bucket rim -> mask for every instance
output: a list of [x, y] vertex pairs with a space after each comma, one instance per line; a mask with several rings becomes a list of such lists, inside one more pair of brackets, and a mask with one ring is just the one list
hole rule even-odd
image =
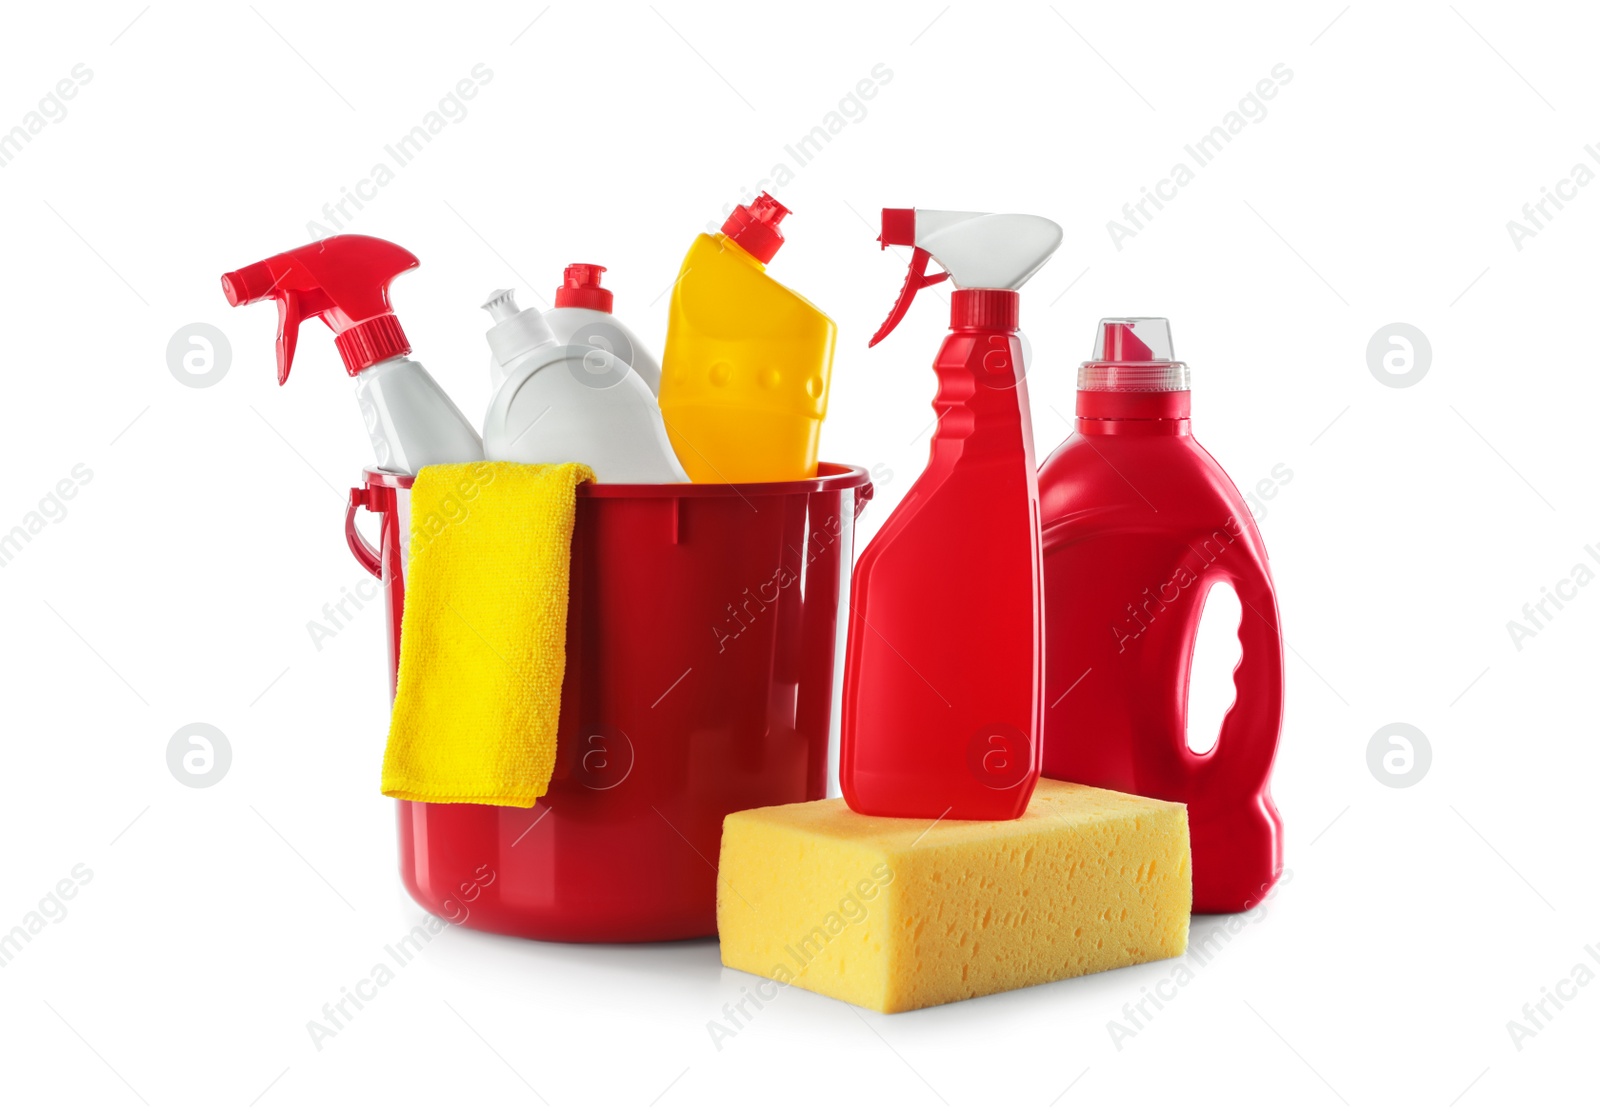
[[[870, 484], [869, 472], [862, 466], [819, 462], [817, 477], [776, 482], [725, 484], [720, 483], [620, 484], [585, 483], [576, 488], [578, 498], [702, 498], [768, 496], [815, 493], [861, 488]], [[408, 490], [413, 484], [414, 476], [389, 472], [374, 468], [365, 468], [363, 474], [366, 486]]]

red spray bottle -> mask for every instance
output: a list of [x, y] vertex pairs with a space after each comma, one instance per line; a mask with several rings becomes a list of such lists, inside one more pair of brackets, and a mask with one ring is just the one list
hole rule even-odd
[[[910, 271], [895, 308], [871, 342], [877, 344], [901, 321], [918, 289], [951, 278], [951, 328], [932, 366], [938, 376], [937, 421], [928, 467], [856, 562], [842, 705], [841, 782], [846, 801], [857, 812], [887, 816], [991, 820], [1016, 818], [1025, 810], [1039, 774], [1042, 651], [1039, 510], [1022, 350], [1017, 332], [1019, 289], [1047, 260], [1061, 241], [1061, 228], [1043, 217], [885, 208], [880, 243], [913, 248]], [[929, 276], [930, 259], [945, 269]]]
[[[1094, 357], [1079, 368], [1076, 431], [1040, 469], [1045, 589], [1046, 669], [1043, 770], [1047, 776], [1188, 804], [1193, 860], [1194, 911], [1226, 914], [1251, 907], [1268, 892], [1282, 871], [1282, 828], [1268, 784], [1282, 722], [1283, 658], [1276, 599], [1263, 543], [1245, 502], [1227, 475], [1190, 433], [1189, 368], [1173, 359], [1168, 322], [1157, 317], [1102, 320]], [[1234, 675], [1236, 697], [1210, 750], [1193, 753], [1186, 738], [1190, 662], [1206, 593], [1217, 583], [1229, 583], [1242, 603], [1239, 633], [1243, 653]]]

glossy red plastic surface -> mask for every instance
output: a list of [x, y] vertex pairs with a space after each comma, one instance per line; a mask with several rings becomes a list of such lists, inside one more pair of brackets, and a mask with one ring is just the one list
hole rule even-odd
[[[817, 479], [771, 484], [589, 485], [580, 488], [573, 542], [566, 667], [556, 766], [548, 794], [532, 809], [399, 802], [400, 863], [404, 884], [420, 905], [443, 917], [459, 916], [460, 887], [486, 866], [495, 878], [472, 904], [469, 926], [545, 940], [601, 942], [652, 941], [704, 936], [715, 933], [715, 879], [723, 817], [746, 808], [822, 798], [826, 793], [838, 626], [852, 555], [855, 516], [872, 495], [865, 470], [822, 463]], [[383, 516], [379, 553], [391, 618], [391, 694], [404, 596], [400, 539], [405, 537], [410, 478], [369, 470], [358, 496]], [[351, 547], [363, 564], [372, 548], [357, 536]]]
[[[869, 347], [875, 346], [890, 334], [905, 317], [918, 291], [948, 279], [950, 274], [943, 272], [927, 275], [926, 270], [933, 257], [925, 250], [914, 248], [907, 275], [896, 301], [889, 314], [869, 341]], [[884, 248], [899, 241], [889, 239], [887, 231], [882, 238]], [[885, 210], [885, 220], [887, 224], [889, 210]]]
[[602, 277], [607, 267], [592, 264], [570, 264], [564, 270], [563, 285], [556, 290], [554, 297], [554, 308], [585, 308], [607, 313], [612, 313], [614, 301], [612, 292], [601, 285]]
[[[1083, 419], [1082, 392], [1077, 430], [1043, 465], [1039, 479], [1043, 529], [1046, 653], [1044, 775], [1188, 804], [1193, 858], [1194, 910], [1198, 913], [1232, 913], [1255, 905], [1270, 889], [1282, 871], [1282, 826], [1268, 786], [1282, 720], [1283, 658], [1277, 606], [1265, 549], [1248, 508], [1227, 475], [1190, 433], [1187, 391], [1118, 395], [1153, 412], [1183, 412], [1184, 418]], [[1196, 755], [1185, 740], [1190, 663], [1205, 597], [1218, 581], [1230, 584], [1241, 601], [1242, 658], [1234, 674], [1236, 697], [1211, 751]]]
[[722, 225], [722, 232], [729, 239], [763, 264], [769, 264], [785, 240], [779, 224], [791, 211], [764, 191], [749, 205], [738, 205]]
[[1016, 294], [1009, 291], [955, 290], [951, 319], [971, 321], [983, 295], [1000, 319], [950, 331], [934, 363], [939, 385], [934, 407], [939, 419], [927, 468], [856, 562], [844, 687], [841, 744], [841, 785], [851, 809], [869, 814], [938, 819], [1010, 819], [1023, 813], [1039, 775], [1041, 639], [1038, 503], [1030, 420], [1017, 333], [1002, 326], [1006, 300], [1014, 323]]
[[336, 345], [350, 375], [389, 358], [412, 350], [390, 306], [388, 288], [394, 277], [420, 265], [416, 257], [400, 246], [381, 239], [359, 235], [338, 235], [300, 247], [222, 275], [221, 284], [230, 305], [238, 306], [269, 298], [278, 303], [277, 361], [279, 385], [285, 382], [292, 366], [300, 324], [308, 317], [321, 318], [334, 333]]

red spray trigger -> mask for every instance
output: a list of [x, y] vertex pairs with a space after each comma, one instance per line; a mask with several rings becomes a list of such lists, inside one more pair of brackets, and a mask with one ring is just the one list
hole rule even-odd
[[221, 276], [223, 291], [232, 306], [244, 305], [270, 297], [279, 303], [279, 324], [276, 347], [279, 383], [286, 382], [295, 353], [300, 323], [308, 317], [319, 317], [335, 334], [335, 343], [351, 376], [383, 360], [408, 353], [411, 348], [389, 303], [388, 286], [396, 276], [419, 265], [418, 258], [397, 245], [369, 236], [340, 235], [288, 251]]
[[950, 274], [942, 272], [930, 276], [926, 272], [931, 257], [928, 251], [915, 246], [915, 209], [882, 209], [882, 229], [879, 239], [881, 250], [891, 246], [912, 246], [913, 252], [905, 282], [889, 315], [869, 342], [869, 347], [874, 346], [888, 335], [903, 320], [917, 292], [921, 289], [948, 279]]

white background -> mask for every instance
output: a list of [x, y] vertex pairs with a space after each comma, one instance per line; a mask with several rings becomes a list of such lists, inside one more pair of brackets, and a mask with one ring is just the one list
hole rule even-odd
[[[1600, 186], [1585, 186], [1519, 250], [1506, 227], [1600, 142], [1591, 14], [1539, 5], [1084, 5], [553, 5], [132, 4], [11, 6], [4, 19], [0, 132], [83, 62], [93, 78], [0, 172], [0, 293], [6, 342], [3, 532], [82, 462], [94, 477], [0, 574], [5, 703], [0, 933], [19, 924], [78, 862], [94, 877], [0, 974], [0, 1102], [13, 1107], [228, 1107], [853, 1105], [1015, 1107], [1507, 1107], [1513, 1100], [1593, 1102], [1600, 987], [1586, 986], [1518, 1049], [1506, 1025], [1581, 963], [1600, 974], [1600, 899], [1595, 890], [1594, 633], [1600, 587], [1586, 587], [1519, 649], [1506, 624], [1593, 554], [1594, 313]], [[501, 284], [549, 295], [567, 261], [603, 262], [621, 314], [659, 346], [670, 283], [692, 236], [750, 190], [880, 62], [893, 77], [778, 195], [795, 211], [772, 275], [814, 298], [841, 326], [824, 457], [891, 469], [862, 523], [865, 541], [922, 466], [944, 302], [925, 294], [892, 341], [864, 346], [899, 290], [903, 261], [873, 243], [881, 205], [1039, 212], [1065, 227], [1061, 251], [1024, 292], [1040, 458], [1068, 434], [1075, 372], [1101, 315], [1167, 315], [1194, 376], [1196, 432], [1242, 487], [1289, 468], [1260, 524], [1273, 558], [1289, 652], [1287, 715], [1275, 780], [1293, 878], [1135, 1037], [1115, 1043], [1107, 1024], [1178, 967], [1168, 962], [890, 1018], [791, 989], [719, 1048], [706, 1028], [754, 979], [720, 968], [714, 945], [559, 947], [448, 929], [336, 1038], [315, 1049], [305, 1026], [423, 917], [397, 882], [393, 805], [376, 790], [386, 718], [383, 617], [371, 608], [318, 650], [306, 626], [361, 578], [340, 537], [343, 496], [370, 452], [345, 378], [322, 326], [308, 325], [290, 384], [274, 383], [272, 308], [228, 309], [216, 276], [288, 246], [480, 62], [494, 75], [459, 118], [345, 227], [402, 242], [424, 261], [394, 292], [417, 354], [470, 415], [486, 404], [483, 294]], [[1293, 78], [1174, 201], [1118, 249], [1106, 227], [1281, 62]], [[217, 786], [196, 791], [168, 773], [167, 739], [197, 720], [227, 735], [234, 764]], [[1433, 346], [1429, 373], [1405, 390], [1380, 384], [1367, 365], [1368, 340], [1394, 321], [1421, 328]], [[164, 355], [173, 333], [196, 321], [224, 329], [232, 368], [207, 390], [177, 382]], [[1367, 766], [1368, 739], [1394, 721], [1423, 731], [1433, 762], [1415, 787], [1388, 787]]]

